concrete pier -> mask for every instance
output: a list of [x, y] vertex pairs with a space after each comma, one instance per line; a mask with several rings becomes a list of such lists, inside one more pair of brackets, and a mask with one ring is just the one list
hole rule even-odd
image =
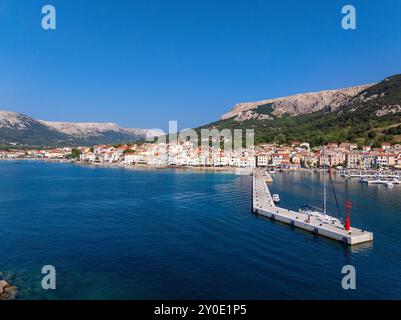
[[266, 171], [264, 174], [264, 178], [265, 182], [270, 184], [273, 183], [273, 179], [270, 174]]
[[320, 235], [335, 240], [339, 241], [347, 245], [353, 245], [373, 241], [373, 233], [352, 227], [350, 231], [345, 230], [344, 226], [338, 222], [335, 223], [323, 221], [317, 217], [310, 217], [310, 221], [307, 214], [286, 209], [275, 206], [268, 187], [265, 181], [266, 177], [262, 170], [256, 169], [253, 174], [253, 212], [259, 215], [314, 233], [316, 235]]

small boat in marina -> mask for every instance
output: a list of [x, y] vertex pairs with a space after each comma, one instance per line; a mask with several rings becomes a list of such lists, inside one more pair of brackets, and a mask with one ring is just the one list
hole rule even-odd
[[327, 214], [324, 209], [316, 207], [309, 205], [305, 205], [300, 207], [299, 212], [305, 213], [306, 214], [310, 217], [318, 218], [320, 221], [335, 224], [333, 223], [343, 224], [342, 220]]
[[279, 194], [274, 194], [273, 193], [272, 198], [274, 202], [275, 204], [276, 202], [276, 204], [280, 202], [280, 198]]

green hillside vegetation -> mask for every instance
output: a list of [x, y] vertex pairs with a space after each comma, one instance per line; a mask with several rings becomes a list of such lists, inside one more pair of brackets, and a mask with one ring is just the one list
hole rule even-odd
[[347, 104], [332, 112], [329, 105], [321, 111], [295, 116], [286, 114], [280, 117], [272, 115], [273, 105], [269, 104], [260, 106], [252, 111], [261, 114], [269, 114], [274, 120], [250, 120], [238, 122], [232, 118], [215, 122], [199, 128], [215, 128], [219, 130], [226, 129], [255, 129], [255, 140], [256, 144], [274, 142], [282, 144], [288, 144], [295, 140], [306, 141], [315, 146], [331, 142], [355, 142], [361, 145], [366, 144], [379, 145], [383, 141], [393, 142], [399, 139], [397, 137], [400, 133], [400, 126], [383, 129], [392, 125], [401, 123], [401, 115], [399, 111], [379, 116], [375, 113], [385, 106], [401, 106], [401, 75], [395, 75], [365, 90], [355, 97]]

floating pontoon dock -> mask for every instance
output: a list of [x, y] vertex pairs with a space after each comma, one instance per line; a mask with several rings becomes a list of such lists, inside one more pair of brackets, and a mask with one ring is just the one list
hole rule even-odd
[[345, 230], [344, 225], [338, 222], [324, 222], [320, 219], [316, 217], [310, 217], [305, 213], [293, 211], [275, 206], [268, 187], [265, 182], [266, 178], [266, 174], [262, 170], [256, 169], [253, 174], [253, 211], [254, 213], [292, 226], [298, 228], [335, 240], [342, 242], [347, 245], [353, 245], [373, 241], [373, 233], [361, 229], [351, 228], [349, 231]]

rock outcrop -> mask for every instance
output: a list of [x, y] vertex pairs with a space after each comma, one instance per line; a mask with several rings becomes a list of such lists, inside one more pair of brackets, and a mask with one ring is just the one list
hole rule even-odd
[[0, 300], [11, 300], [15, 299], [18, 291], [16, 287], [11, 285], [6, 281], [4, 280], [0, 280]]
[[234, 119], [235, 121], [240, 122], [250, 120], [269, 120], [273, 119], [272, 117], [266, 114], [260, 114], [255, 112], [251, 110], [247, 110], [249, 111], [244, 111], [239, 113]]

